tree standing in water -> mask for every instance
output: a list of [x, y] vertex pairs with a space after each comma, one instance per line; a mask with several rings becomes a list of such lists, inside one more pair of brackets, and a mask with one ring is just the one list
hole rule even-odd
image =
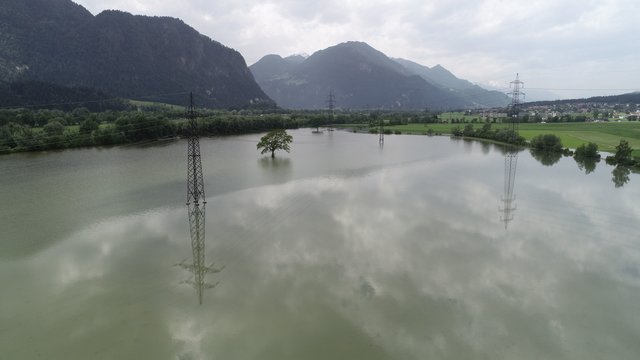
[[277, 129], [279, 130], [274, 130], [268, 133], [262, 137], [257, 145], [258, 150], [262, 149], [261, 154], [271, 152], [271, 157], [274, 158], [276, 150], [284, 150], [289, 153], [290, 147], [289, 145], [293, 139], [291, 135], [287, 134], [284, 129]]

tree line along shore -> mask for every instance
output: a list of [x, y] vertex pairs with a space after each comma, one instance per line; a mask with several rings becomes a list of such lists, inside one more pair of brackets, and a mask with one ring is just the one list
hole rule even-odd
[[[595, 143], [601, 151], [613, 152], [622, 138], [634, 149], [632, 155], [640, 158], [640, 121], [601, 123], [573, 122], [547, 123], [518, 123], [515, 127], [504, 118], [456, 118], [450, 113], [436, 114], [425, 112], [338, 112], [332, 116], [327, 111], [290, 111], [242, 110], [225, 111], [217, 110], [202, 110], [198, 122], [198, 131], [200, 136], [216, 136], [263, 132], [275, 129], [288, 129], [330, 125], [365, 132], [379, 132], [381, 127], [388, 134], [411, 134], [430, 135], [443, 134], [488, 139], [499, 142], [525, 146], [538, 135], [555, 134], [562, 142], [563, 146], [575, 149], [584, 144]], [[0, 109], [0, 154], [95, 146], [108, 146], [150, 141], [186, 136], [188, 132], [183, 112], [179, 107], [138, 106], [128, 110], [93, 112], [84, 107], [68, 111], [45, 109]]]

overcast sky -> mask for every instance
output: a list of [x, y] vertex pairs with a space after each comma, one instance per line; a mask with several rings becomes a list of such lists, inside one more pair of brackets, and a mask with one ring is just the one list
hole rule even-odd
[[123, 10], [134, 14], [178, 17], [208, 37], [239, 51], [249, 66], [267, 54], [287, 55], [313, 52], [346, 41], [354, 40], [366, 42], [391, 57], [401, 57], [429, 66], [440, 64], [459, 77], [480, 84], [489, 84], [505, 88], [518, 72], [532, 96], [539, 89], [547, 89], [559, 97], [577, 97], [628, 92], [640, 90], [640, 0], [395, 0], [343, 0], [339, 1], [247, 0], [74, 0], [95, 14], [107, 9]]

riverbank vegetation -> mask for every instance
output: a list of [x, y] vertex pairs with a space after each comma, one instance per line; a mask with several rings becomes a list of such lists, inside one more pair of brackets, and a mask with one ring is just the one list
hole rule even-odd
[[553, 134], [542, 134], [536, 136], [530, 141], [530, 145], [533, 150], [541, 151], [554, 152], [562, 152], [563, 148], [561, 139], [557, 136]]
[[[63, 112], [59, 110], [0, 110], [0, 153], [49, 150], [90, 146], [104, 146], [134, 143], [185, 136], [188, 132], [182, 111], [173, 110], [153, 111], [112, 111], [100, 113], [91, 113], [85, 107], [69, 112]], [[229, 135], [267, 131], [282, 128], [297, 128], [303, 123], [294, 117], [277, 114], [249, 114], [239, 115], [235, 112], [203, 112], [198, 122], [198, 133], [203, 136]]]
[[[520, 145], [540, 135], [551, 134], [557, 136], [565, 147], [576, 149], [589, 143], [596, 144], [601, 151], [613, 152], [622, 138], [633, 148], [631, 157], [640, 157], [640, 122], [582, 123], [519, 123], [515, 127], [504, 118], [468, 119], [466, 115], [461, 118], [455, 116], [463, 113], [395, 112], [373, 111], [336, 112], [332, 118], [326, 111], [253, 110], [207, 110], [201, 109], [198, 129], [201, 136], [214, 136], [261, 132], [279, 129], [332, 126], [352, 129], [356, 131], [377, 133], [382, 122], [386, 134], [454, 135]], [[70, 148], [76, 147], [117, 145], [179, 137], [186, 134], [184, 110], [179, 107], [147, 102], [127, 101], [102, 111], [80, 107], [67, 111], [62, 109], [10, 108], [0, 109], [0, 153]]]
[[606, 159], [607, 163], [614, 165], [621, 166], [635, 166], [640, 167], [640, 159], [632, 157], [633, 149], [630, 145], [626, 140], [621, 140], [616, 148], [616, 152], [612, 156], [608, 156]]
[[[564, 147], [575, 149], [581, 145], [591, 142], [597, 144], [600, 151], [613, 152], [621, 139], [625, 139], [634, 149], [633, 156], [640, 157], [640, 122], [636, 121], [629, 122], [589, 123], [521, 123], [517, 124], [518, 133], [528, 141], [539, 135], [553, 134], [560, 138]], [[430, 129], [437, 133], [452, 134], [454, 129], [466, 126], [465, 124], [451, 123], [409, 123], [405, 125], [387, 125], [393, 131], [398, 130], [405, 134], [424, 134]], [[512, 124], [499, 122], [491, 123], [492, 129], [512, 128]], [[484, 126], [479, 123], [471, 125]]]
[[492, 129], [492, 123], [486, 123], [480, 128], [476, 128], [471, 124], [467, 124], [464, 128], [456, 127], [451, 130], [451, 135], [461, 137], [478, 138], [492, 140], [513, 145], [517, 145], [521, 146], [526, 144], [526, 140], [521, 136], [518, 133], [514, 128], [506, 128]]

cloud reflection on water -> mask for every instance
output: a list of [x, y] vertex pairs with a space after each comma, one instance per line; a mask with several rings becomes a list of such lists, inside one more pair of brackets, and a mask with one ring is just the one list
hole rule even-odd
[[[597, 358], [603, 355], [630, 360], [640, 349], [633, 336], [640, 334], [640, 310], [639, 247], [628, 237], [632, 226], [619, 221], [619, 215], [596, 208], [602, 197], [620, 201], [619, 211], [638, 223], [639, 206], [626, 196], [588, 178], [573, 192], [575, 178], [562, 179], [563, 165], [541, 171], [530, 157], [521, 158], [518, 181], [521, 205], [518, 220], [505, 232], [495, 213], [504, 173], [501, 154], [487, 154], [464, 154], [335, 176], [317, 177], [244, 190], [209, 198], [206, 222], [208, 227], [207, 259], [228, 266], [219, 276], [221, 283], [200, 307], [193, 305], [193, 291], [177, 285], [183, 274], [169, 268], [178, 254], [190, 254], [183, 209], [164, 209], [134, 217], [116, 218], [82, 231], [24, 263], [3, 265], [2, 284], [9, 275], [28, 280], [18, 288], [18, 295], [32, 294], [30, 303], [21, 305], [16, 297], [8, 300], [13, 313], [0, 310], [0, 320], [15, 331], [2, 345], [9, 356], [30, 358], [36, 349], [55, 356], [70, 350], [62, 345], [81, 344], [68, 358], [78, 357], [99, 348], [105, 356], [182, 358], [334, 358], [346, 355], [363, 358], [519, 358]], [[29, 313], [29, 309], [59, 308], [31, 335], [38, 345], [31, 349], [18, 348], [9, 341], [29, 334], [42, 317]], [[158, 345], [148, 349], [131, 346], [96, 346], [107, 343], [127, 344], [127, 340]], [[53, 341], [48, 336], [64, 326], [70, 330]]]
[[[383, 171], [361, 179], [315, 179], [291, 183], [281, 187], [268, 187], [246, 192], [238, 196], [247, 219], [264, 219], [263, 223], [249, 225], [249, 229], [262, 228], [265, 232], [260, 237], [276, 240], [253, 243], [252, 254], [260, 254], [259, 261], [271, 277], [290, 281], [287, 302], [295, 304], [301, 302], [295, 284], [311, 282], [319, 287], [318, 297], [347, 308], [365, 306], [351, 295], [364, 278], [377, 286], [372, 300], [379, 306], [363, 313], [346, 310], [341, 315], [358, 324], [367, 335], [383, 334], [379, 341], [393, 354], [415, 351], [415, 356], [432, 352], [442, 357], [468, 356], [477, 352], [504, 355], [517, 350], [521, 357], [553, 356], [569, 351], [578, 352], [578, 346], [588, 335], [575, 326], [599, 306], [588, 298], [577, 298], [563, 288], [579, 278], [577, 291], [588, 294], [594, 291], [589, 284], [591, 275], [603, 270], [602, 265], [615, 261], [617, 254], [593, 252], [579, 264], [567, 261], [566, 255], [585, 246], [600, 246], [599, 241], [588, 236], [590, 229], [551, 228], [541, 231], [540, 224], [525, 220], [508, 237], [496, 231], [493, 213], [484, 211], [483, 195], [476, 198], [481, 201], [468, 201], [476, 194], [491, 193], [487, 183], [453, 178], [447, 184], [448, 192], [439, 191], [437, 182], [429, 183], [433, 163], [409, 166], [392, 172]], [[407, 326], [407, 320], [395, 312], [398, 307], [426, 322], [397, 336], [397, 330]], [[633, 306], [632, 298], [616, 298], [607, 309], [613, 317], [625, 318], [616, 308]], [[420, 304], [449, 316], [430, 327], [432, 312], [420, 309]], [[514, 349], [495, 349], [490, 344], [515, 342]], [[455, 303], [454, 307], [437, 310], [438, 300]], [[585, 312], [572, 317], [568, 307], [581, 308]], [[289, 221], [291, 213], [306, 220], [302, 222]], [[637, 323], [623, 330], [633, 333], [639, 329]], [[451, 316], [468, 320], [469, 324], [458, 324]], [[423, 336], [433, 332], [432, 342], [425, 342]], [[609, 239], [618, 237], [614, 229], [608, 235]], [[596, 330], [596, 337], [607, 334]], [[262, 227], [271, 222], [273, 227]], [[608, 294], [598, 294], [601, 299]]]

